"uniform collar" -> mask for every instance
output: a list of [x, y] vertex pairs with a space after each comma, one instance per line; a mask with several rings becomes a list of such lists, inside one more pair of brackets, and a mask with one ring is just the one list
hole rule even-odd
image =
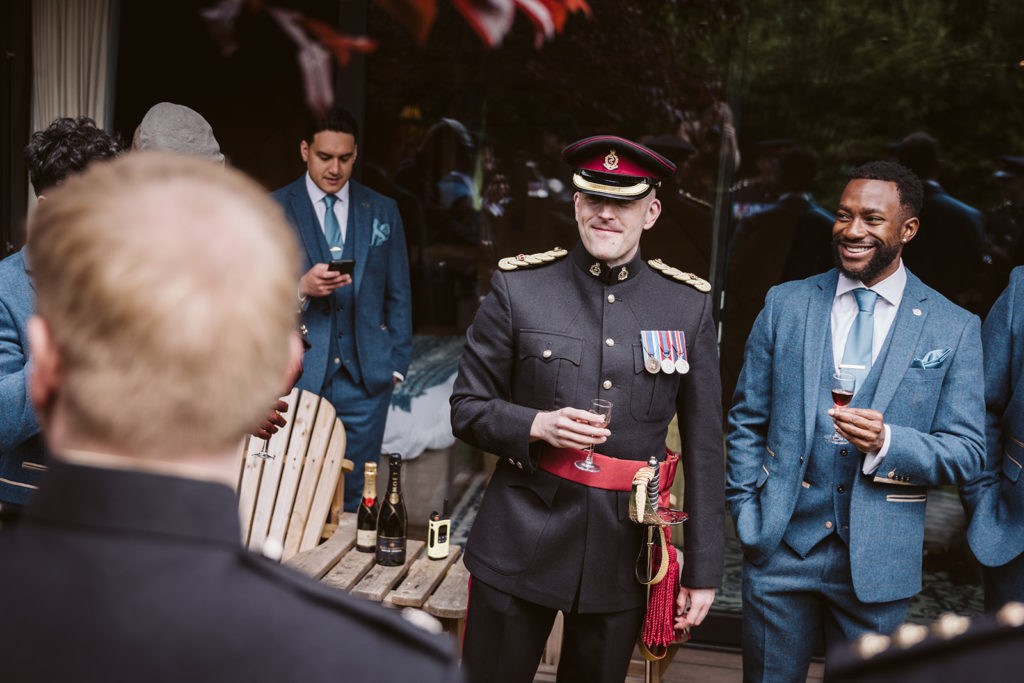
[[627, 281], [637, 276], [642, 270], [643, 262], [639, 247], [632, 260], [625, 264], [611, 268], [588, 253], [581, 243], [578, 243], [571, 253], [574, 264], [589, 277], [608, 285], [612, 285]]
[[125, 532], [195, 539], [240, 546], [241, 534], [235, 492], [226, 485], [181, 477], [134, 471], [75, 465], [52, 457], [49, 468], [24, 517], [38, 521]]

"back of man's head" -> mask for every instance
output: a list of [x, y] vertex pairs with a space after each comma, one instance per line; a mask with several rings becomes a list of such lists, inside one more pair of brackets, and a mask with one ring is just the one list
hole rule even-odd
[[912, 171], [920, 178], [925, 180], [933, 178], [936, 174], [939, 166], [940, 154], [940, 144], [937, 139], [925, 132], [919, 131], [907, 135], [896, 147], [896, 154], [898, 162]]
[[256, 424], [281, 387], [295, 323], [295, 283], [297, 279], [297, 248], [279, 207], [253, 182], [240, 173], [197, 159], [156, 152], [139, 152], [91, 168], [65, 182], [30, 218], [28, 250], [37, 290], [37, 311], [58, 354], [59, 380], [52, 400], [51, 417], [59, 414], [69, 441], [109, 448], [112, 452], [165, 459], [221, 451], [232, 446]]
[[33, 133], [24, 153], [32, 184], [37, 195], [47, 193], [65, 180], [69, 175], [82, 171], [90, 162], [115, 157], [125, 149], [118, 138], [97, 127], [92, 119], [87, 117], [55, 119], [46, 129]]

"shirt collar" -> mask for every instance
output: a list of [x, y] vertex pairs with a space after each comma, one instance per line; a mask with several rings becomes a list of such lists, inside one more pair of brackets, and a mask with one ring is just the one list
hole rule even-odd
[[[311, 201], [314, 205], [323, 200], [327, 193], [316, 185], [307, 171], [305, 175], [305, 185]], [[349, 199], [349, 193], [350, 183], [346, 182], [340, 190], [335, 194], [338, 199], [341, 200], [343, 205], [347, 203]]]
[[[907, 280], [907, 273], [901, 258], [898, 267], [893, 274], [869, 288], [877, 293], [890, 304], [897, 305], [901, 299]], [[835, 293], [836, 298], [854, 289], [866, 287], [861, 281], [852, 279], [840, 272]]]

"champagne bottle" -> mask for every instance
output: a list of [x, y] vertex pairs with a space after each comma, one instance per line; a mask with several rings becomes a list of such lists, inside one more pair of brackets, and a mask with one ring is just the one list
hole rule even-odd
[[389, 481], [388, 492], [381, 504], [377, 523], [376, 546], [376, 563], [385, 566], [398, 566], [404, 564], [406, 559], [407, 515], [400, 484], [401, 462], [401, 455], [393, 452], [389, 457]]
[[378, 511], [379, 507], [376, 500], [376, 490], [377, 462], [366, 462], [364, 472], [364, 492], [357, 513], [356, 549], [361, 552], [370, 553], [375, 552]]

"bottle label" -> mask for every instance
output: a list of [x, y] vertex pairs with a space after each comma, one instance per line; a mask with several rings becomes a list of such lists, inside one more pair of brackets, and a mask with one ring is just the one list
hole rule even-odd
[[381, 557], [393, 557], [404, 553], [406, 549], [406, 537], [397, 537], [377, 536], [377, 550]]
[[358, 528], [356, 538], [356, 545], [360, 547], [371, 548], [375, 546], [376, 532], [374, 529], [367, 530], [359, 529]]

